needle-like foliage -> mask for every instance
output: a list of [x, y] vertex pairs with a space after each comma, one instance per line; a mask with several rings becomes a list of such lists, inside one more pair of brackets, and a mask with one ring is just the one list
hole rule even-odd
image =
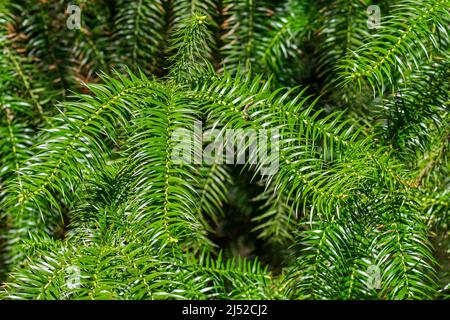
[[66, 1], [1, 1], [0, 11], [0, 297], [7, 299], [437, 299], [449, 297], [450, 154], [448, 0], [413, 0], [377, 1], [381, 20], [374, 26], [372, 2], [356, 0], [279, 0], [173, 1], [151, 0], [76, 0], [80, 15], [79, 28], [66, 24], [78, 14], [68, 10]]

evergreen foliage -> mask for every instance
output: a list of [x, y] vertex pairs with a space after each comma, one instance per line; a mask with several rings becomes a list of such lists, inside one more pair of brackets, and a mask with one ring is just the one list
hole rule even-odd
[[[71, 2], [81, 9], [81, 28], [69, 29], [66, 23], [72, 13], [67, 11], [68, 1], [0, 0], [0, 297], [4, 299], [442, 299], [450, 297], [450, 241], [449, 236], [450, 182], [450, 67], [449, 44], [450, 2], [446, 0], [406, 0], [384, 1], [348, 0], [169, 0], [80, 0]], [[204, 158], [200, 163], [178, 161], [172, 156], [191, 139], [173, 139], [182, 132], [195, 132], [198, 122], [204, 136], [208, 131], [235, 132], [229, 139], [238, 140], [241, 132], [277, 132], [277, 151], [256, 164], [249, 160], [265, 150], [246, 139], [238, 147], [249, 154], [244, 164], [232, 164]], [[379, 28], [368, 28], [368, 7], [374, 3], [382, 9]], [[260, 172], [277, 157], [278, 167], [268, 176]]]

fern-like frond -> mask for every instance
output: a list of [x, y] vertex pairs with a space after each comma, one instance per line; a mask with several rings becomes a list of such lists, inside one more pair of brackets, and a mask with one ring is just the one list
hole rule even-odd
[[71, 51], [72, 70], [76, 83], [82, 83], [95, 82], [99, 80], [98, 75], [101, 71], [106, 72], [110, 71], [112, 63], [112, 51], [118, 50], [116, 44], [111, 45], [107, 36], [111, 35], [113, 27], [113, 15], [107, 0], [93, 1], [84, 1], [82, 0], [71, 4], [80, 6], [81, 17], [79, 30], [72, 30], [74, 41]]
[[263, 0], [248, 0], [228, 1], [223, 1], [223, 15], [227, 18], [224, 22], [223, 27], [225, 34], [221, 37], [224, 44], [222, 48], [223, 62], [225, 69], [231, 72], [236, 72], [240, 65], [248, 72], [254, 63], [257, 63], [264, 53], [260, 48], [259, 42], [263, 35], [269, 30], [270, 22], [275, 12], [267, 2]]
[[163, 43], [164, 39], [165, 15], [163, 1], [145, 0], [132, 1], [128, 0], [122, 0], [117, 2], [117, 13], [115, 17], [114, 28], [114, 36], [117, 43], [115, 47], [115, 54], [118, 63], [126, 64], [130, 69], [135, 71], [139, 68], [147, 72], [153, 73], [160, 72], [159, 67], [162, 56]]
[[375, 235], [370, 250], [376, 255], [376, 264], [381, 268], [381, 286], [380, 296], [389, 299], [430, 299], [437, 295], [436, 288], [435, 260], [432, 247], [427, 235], [427, 230], [423, 219], [405, 200], [394, 198], [393, 202], [386, 201], [378, 205], [377, 211], [386, 212], [380, 216], [379, 224], [374, 231]]
[[200, 175], [197, 180], [197, 188], [200, 199], [199, 202], [199, 218], [202, 222], [205, 229], [209, 230], [211, 227], [210, 221], [217, 225], [219, 217], [223, 217], [223, 208], [228, 200], [228, 186], [231, 176], [229, 168], [223, 164], [219, 164], [214, 160], [212, 164], [202, 166], [199, 171]]
[[305, 230], [297, 235], [299, 239], [302, 253], [288, 278], [290, 283], [288, 286], [292, 292], [293, 297], [300, 299], [357, 299], [370, 298], [373, 293], [368, 286], [367, 277], [367, 261], [371, 259], [366, 255], [367, 245], [361, 235], [361, 228], [355, 224], [351, 224], [347, 219], [325, 222], [315, 222], [305, 225]]
[[285, 245], [291, 242], [294, 238], [296, 231], [299, 227], [298, 223], [300, 214], [300, 208], [293, 205], [293, 201], [284, 194], [278, 195], [275, 189], [276, 185], [272, 184], [261, 194], [256, 197], [253, 201], [258, 202], [262, 202], [261, 209], [263, 213], [252, 219], [257, 225], [252, 231], [257, 232], [259, 237], [271, 243], [279, 245]]
[[211, 57], [211, 44], [213, 40], [210, 32], [208, 28], [207, 16], [202, 11], [196, 11], [191, 18], [184, 20], [184, 24], [183, 28], [179, 29], [173, 34], [172, 44], [170, 51], [175, 52], [173, 56], [169, 59], [172, 63], [170, 72], [170, 76], [179, 82], [197, 78], [206, 71], [213, 74], [213, 69], [210, 61]]
[[67, 66], [70, 65], [69, 60], [69, 55], [66, 51], [69, 47], [71, 37], [69, 33], [64, 36], [66, 29], [58, 26], [66, 26], [66, 22], [64, 1], [59, 0], [52, 3], [35, 0], [29, 2], [25, 1], [20, 1], [22, 12], [19, 13], [21, 18], [16, 30], [20, 33], [21, 46], [27, 53], [31, 57], [35, 60], [40, 71], [45, 73], [47, 81], [56, 89], [55, 93], [57, 98], [65, 97], [73, 81], [70, 75], [67, 71]]
[[[86, 169], [96, 163], [102, 163], [104, 159], [103, 153], [107, 153], [110, 148], [104, 139], [105, 133], [113, 143], [118, 126], [126, 127], [133, 111], [133, 107], [137, 105], [137, 97], [151, 86], [151, 82], [145, 79], [133, 77], [133, 81], [126, 77], [118, 75], [120, 80], [111, 79], [107, 80], [108, 86], [102, 85], [89, 85], [89, 88], [95, 96], [79, 96], [79, 101], [69, 102], [61, 106], [66, 111], [63, 115], [53, 120], [55, 126], [43, 133], [43, 143], [35, 147], [36, 155], [27, 162], [25, 167], [20, 170], [20, 174], [23, 178], [23, 191], [19, 191], [18, 198], [18, 204], [31, 200], [39, 206], [39, 202], [45, 194], [52, 206], [59, 208], [52, 191], [62, 194], [67, 194], [74, 190], [81, 174], [80, 163], [84, 164]], [[14, 193], [14, 188], [10, 191]]]
[[369, 5], [367, 1], [351, 0], [339, 0], [337, 1], [323, 1], [320, 5], [319, 30], [319, 34], [323, 41], [317, 50], [319, 50], [318, 69], [318, 76], [324, 79], [325, 83], [325, 90], [332, 90], [336, 84], [336, 74], [335, 70], [338, 61], [363, 45], [371, 37], [367, 25], [368, 16], [366, 12]]
[[379, 33], [373, 35], [373, 39], [345, 57], [339, 65], [341, 83], [353, 83], [361, 88], [363, 82], [367, 82], [375, 90], [384, 91], [386, 87], [396, 85], [397, 74], [402, 75], [409, 70], [416, 69], [422, 60], [430, 56], [437, 50], [448, 50], [448, 34], [447, 30], [450, 14], [447, 0], [404, 0], [392, 6], [391, 15], [382, 21]]
[[[133, 166], [134, 192], [136, 199], [138, 211], [135, 219], [140, 220], [142, 224], [149, 224], [165, 236], [169, 243], [176, 243], [188, 237], [194, 239], [203, 237], [199, 222], [196, 216], [198, 211], [198, 195], [193, 186], [199, 174], [192, 161], [180, 164], [176, 148], [184, 150], [191, 146], [192, 141], [177, 138], [177, 134], [182, 130], [193, 128], [198, 110], [188, 108], [189, 100], [183, 95], [178, 93], [179, 87], [173, 86], [155, 88], [152, 94], [145, 98], [147, 105], [133, 121], [135, 128], [130, 140], [130, 157], [129, 161]], [[196, 150], [191, 150], [190, 156], [194, 157]]]
[[422, 66], [418, 70], [407, 75], [404, 82], [399, 83], [400, 88], [393, 94], [384, 99], [377, 112], [377, 116], [382, 121], [381, 128], [386, 136], [385, 141], [390, 144], [399, 151], [406, 157], [417, 154], [418, 150], [425, 152], [433, 145], [433, 140], [440, 135], [445, 133], [445, 128], [448, 122], [447, 116], [450, 110], [448, 105], [450, 88], [448, 84], [449, 72], [448, 54], [441, 56], [435, 56], [431, 62]]
[[245, 299], [253, 296], [262, 299], [280, 298], [284, 293], [272, 294], [270, 288], [273, 282], [266, 269], [262, 268], [258, 262], [250, 262], [242, 260], [224, 260], [220, 257], [213, 260], [203, 252], [198, 259], [189, 254], [185, 258], [174, 256], [166, 251], [158, 249], [149, 245], [99, 246], [75, 247], [69, 244], [63, 245], [48, 242], [40, 248], [34, 248], [42, 257], [31, 260], [27, 268], [13, 273], [11, 277], [12, 282], [6, 284], [2, 297], [8, 299], [179, 299]]
[[260, 61], [256, 62], [262, 64], [261, 69], [267, 68], [277, 76], [282, 76], [284, 72], [289, 72], [290, 68], [286, 68], [286, 63], [297, 58], [301, 52], [301, 42], [312, 30], [309, 26], [311, 22], [308, 13], [308, 5], [303, 1], [288, 1], [281, 10], [277, 10], [275, 14], [276, 18], [272, 24], [270, 30], [266, 36], [259, 40], [264, 51]]
[[378, 184], [382, 175], [385, 187], [392, 188], [401, 180], [386, 167], [390, 161], [384, 149], [373, 150], [373, 139], [359, 139], [360, 131], [346, 121], [340, 121], [341, 114], [337, 113], [320, 119], [320, 112], [313, 113], [315, 101], [309, 102], [309, 98], [301, 94], [290, 100], [288, 92], [282, 94], [279, 90], [271, 93], [268, 82], [261, 84], [259, 77], [247, 83], [245, 79], [225, 77], [212, 85], [208, 84], [194, 91], [192, 95], [203, 103], [209, 113], [209, 121], [219, 127], [259, 130], [279, 130], [279, 149], [261, 160], [259, 167], [266, 166], [278, 158], [280, 170], [267, 181], [275, 180], [277, 184], [276, 190], [285, 191], [288, 196], [299, 197], [309, 197], [319, 208], [319, 212], [335, 213], [335, 206], [359, 195], [362, 189], [370, 182]]

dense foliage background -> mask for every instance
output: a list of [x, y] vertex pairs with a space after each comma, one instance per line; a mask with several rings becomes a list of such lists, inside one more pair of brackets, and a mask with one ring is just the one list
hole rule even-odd
[[[437, 299], [449, 296], [450, 119], [449, 112], [449, 0], [366, 1], [362, 0], [70, 0], [0, 0], [0, 265], [1, 297], [9, 299], [243, 299]], [[176, 163], [171, 156], [178, 143], [172, 135], [180, 129], [191, 129], [196, 119], [202, 121], [204, 129], [279, 130], [279, 170], [273, 175], [261, 175], [255, 165]], [[79, 7], [81, 28], [77, 28], [77, 11], [68, 5]]]

